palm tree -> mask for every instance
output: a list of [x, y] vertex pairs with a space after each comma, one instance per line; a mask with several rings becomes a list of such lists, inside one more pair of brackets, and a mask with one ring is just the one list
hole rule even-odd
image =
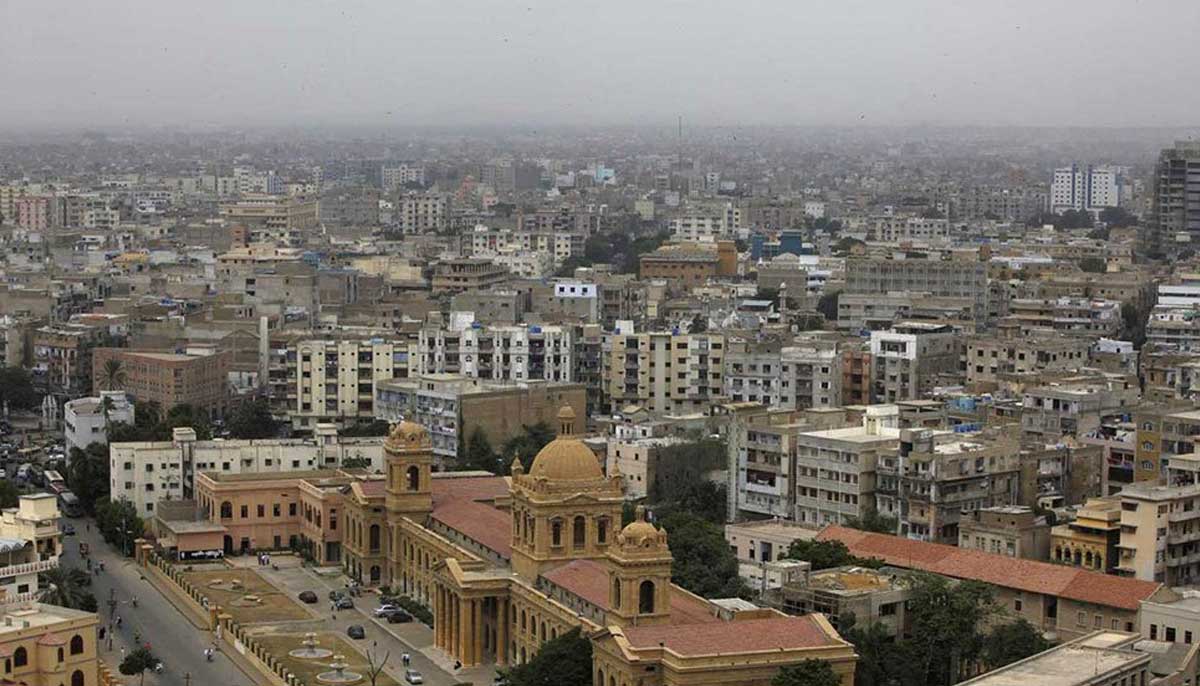
[[48, 583], [48, 587], [42, 592], [42, 602], [71, 609], [84, 609], [87, 604], [87, 597], [91, 595], [85, 588], [91, 583], [91, 576], [86, 572], [78, 568], [70, 567], [57, 567], [43, 573], [43, 579]]
[[116, 358], [111, 358], [105, 361], [102, 370], [101, 382], [102, 390], [113, 391], [122, 389], [127, 381], [127, 377], [121, 360]]

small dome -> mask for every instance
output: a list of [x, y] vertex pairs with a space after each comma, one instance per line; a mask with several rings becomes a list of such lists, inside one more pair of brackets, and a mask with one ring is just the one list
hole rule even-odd
[[642, 506], [638, 506], [635, 520], [623, 528], [619, 535], [623, 543], [641, 546], [647, 541], [655, 542], [659, 540], [660, 532], [654, 525], [646, 521], [645, 508]]
[[579, 440], [559, 437], [548, 444], [536, 455], [528, 474], [533, 477], [543, 477], [550, 480], [592, 480], [604, 478], [598, 460], [593, 452]]
[[429, 444], [430, 440], [428, 432], [423, 426], [407, 420], [403, 420], [391, 427], [386, 443], [399, 448], [414, 448]]
[[576, 414], [570, 405], [563, 405], [557, 413], [557, 418], [560, 420], [573, 420], [576, 418]]

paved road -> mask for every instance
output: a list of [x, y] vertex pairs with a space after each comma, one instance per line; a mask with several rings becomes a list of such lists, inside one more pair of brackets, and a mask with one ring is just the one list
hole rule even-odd
[[[74, 524], [77, 535], [64, 537], [64, 553], [60, 561], [67, 566], [86, 567], [78, 554], [78, 541], [88, 541], [93, 562], [103, 560], [107, 570], [94, 578], [92, 590], [100, 604], [99, 612], [102, 628], [110, 620], [108, 603], [111, 589], [117, 602], [116, 614], [123, 619], [122, 628], [112, 632], [114, 640], [110, 651], [107, 640], [101, 642], [101, 656], [115, 672], [121, 658], [121, 648], [132, 650], [135, 631], [140, 633], [142, 642], [150, 642], [152, 651], [164, 662], [165, 670], [160, 674], [148, 673], [144, 682], [149, 686], [186, 686], [185, 674], [191, 674], [190, 686], [252, 686], [253, 682], [222, 654], [218, 653], [212, 662], [206, 662], [202, 650], [211, 640], [208, 633], [197, 629], [189, 622], [148, 582], [143, 580], [135, 563], [121, 556], [103, 541], [90, 519], [66, 520]], [[139, 607], [134, 608], [128, 603], [136, 595]]]

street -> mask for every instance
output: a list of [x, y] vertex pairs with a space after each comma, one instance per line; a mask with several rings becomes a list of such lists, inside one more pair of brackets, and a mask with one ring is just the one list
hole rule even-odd
[[[135, 632], [143, 643], [149, 643], [152, 651], [164, 664], [163, 674], [147, 673], [145, 683], [154, 686], [251, 686], [252, 682], [224, 654], [218, 653], [210, 663], [204, 659], [203, 650], [211, 641], [208, 633], [196, 629], [149, 583], [143, 580], [136, 564], [108, 546], [99, 534], [93, 521], [85, 518], [62, 519], [75, 525], [77, 535], [64, 537], [61, 565], [87, 569], [78, 552], [80, 540], [88, 543], [93, 564], [103, 560], [107, 571], [93, 577], [91, 591], [98, 599], [101, 628], [113, 627], [111, 650], [107, 638], [100, 642], [100, 656], [116, 672], [123, 653], [133, 649]], [[109, 597], [116, 599], [115, 615], [124, 619], [119, 630], [109, 614]], [[138, 608], [129, 604], [132, 597], [138, 598]]]

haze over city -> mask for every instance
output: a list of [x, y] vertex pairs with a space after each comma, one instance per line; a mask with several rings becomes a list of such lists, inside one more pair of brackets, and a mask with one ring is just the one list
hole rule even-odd
[[1200, 5], [1176, 0], [978, 3], [943, 0], [818, 2], [777, 0], [572, 3], [543, 0], [516, 3], [358, 0], [346, 2], [98, 2], [9, 0], [0, 7], [0, 90], [0, 128], [118, 125], [654, 125], [683, 116], [696, 125], [847, 125], [1185, 126], [1194, 124], [1200, 93], [1174, 67], [1200, 61], [1200, 43], [1194, 40]]

